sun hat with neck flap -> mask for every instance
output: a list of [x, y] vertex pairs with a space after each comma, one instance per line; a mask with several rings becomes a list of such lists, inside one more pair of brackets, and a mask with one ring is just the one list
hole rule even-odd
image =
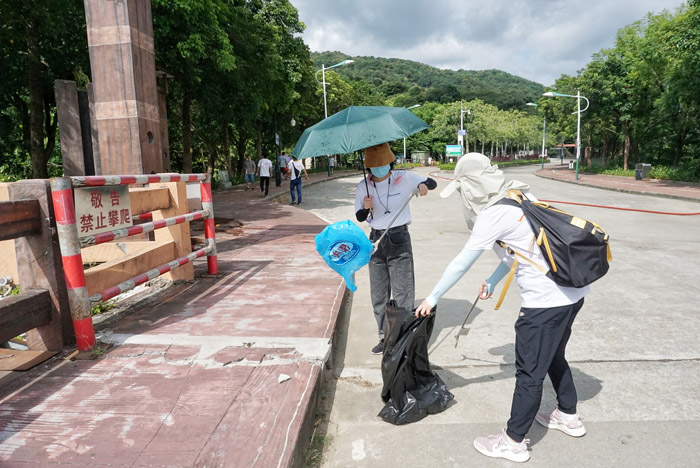
[[396, 160], [395, 156], [388, 143], [383, 143], [365, 148], [365, 157], [364, 164], [366, 168], [371, 168], [384, 166]]
[[530, 190], [528, 185], [516, 180], [506, 181], [503, 173], [496, 165], [492, 165], [490, 159], [481, 153], [467, 153], [458, 160], [454, 170], [454, 178], [440, 194], [442, 198], [447, 198], [456, 191], [460, 193], [462, 204], [463, 212], [468, 228], [472, 229], [478, 214], [485, 209], [493, 205], [508, 195], [508, 190], [515, 189], [525, 192]]

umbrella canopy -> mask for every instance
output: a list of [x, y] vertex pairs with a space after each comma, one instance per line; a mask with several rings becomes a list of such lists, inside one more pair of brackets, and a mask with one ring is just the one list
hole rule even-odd
[[426, 123], [406, 108], [379, 106], [351, 106], [306, 129], [295, 146], [292, 155], [299, 159], [332, 154], [344, 154], [363, 149], [375, 145], [407, 137], [429, 127]]

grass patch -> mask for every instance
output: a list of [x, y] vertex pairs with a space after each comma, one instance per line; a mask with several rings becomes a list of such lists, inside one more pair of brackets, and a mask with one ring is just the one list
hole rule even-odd
[[95, 305], [91, 307], [91, 316], [99, 315], [112, 309], [116, 306], [116, 300], [112, 299]]
[[[684, 182], [696, 183], [700, 182], [700, 170], [693, 167], [680, 167], [676, 168], [668, 166], [652, 166], [650, 173], [650, 177], [654, 179]], [[635, 169], [631, 169], [625, 170], [621, 167], [612, 167], [604, 168], [598, 165], [593, 165], [592, 167], [580, 166], [578, 171], [590, 174], [598, 174], [628, 177], [635, 177]]]

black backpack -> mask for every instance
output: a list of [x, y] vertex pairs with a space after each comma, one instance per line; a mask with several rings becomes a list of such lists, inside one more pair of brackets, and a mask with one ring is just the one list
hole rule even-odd
[[[520, 207], [532, 229], [537, 243], [541, 250], [549, 268], [545, 275], [561, 286], [579, 288], [590, 284], [605, 275], [609, 268], [609, 263], [612, 259], [609, 243], [609, 237], [602, 228], [595, 223], [575, 216], [558, 209], [546, 203], [529, 201], [520, 191], [510, 190], [508, 196], [496, 203]], [[544, 273], [545, 269], [520, 254], [499, 240], [498, 244], [517, 257], [498, 305], [499, 306], [515, 271], [518, 257], [527, 261]]]

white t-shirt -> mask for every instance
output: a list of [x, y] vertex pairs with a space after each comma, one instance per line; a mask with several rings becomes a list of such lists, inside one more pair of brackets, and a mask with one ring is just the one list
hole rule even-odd
[[[373, 229], [380, 230], [386, 229], [396, 214], [420, 183], [424, 182], [426, 178], [405, 170], [392, 170], [389, 178], [376, 183], [371, 180], [371, 176], [367, 177], [367, 186], [364, 179], [359, 182], [356, 189], [355, 212], [364, 208], [363, 200], [368, 194], [373, 200], [372, 216], [367, 218], [367, 222]], [[392, 226], [397, 227], [411, 222], [410, 206], [406, 206]]]
[[302, 162], [298, 160], [294, 161], [295, 160], [291, 160], [288, 165], [288, 169], [290, 174], [290, 180], [294, 180], [297, 178], [295, 174], [294, 168], [297, 167], [296, 168], [299, 172], [299, 179], [301, 179], [303, 172], [304, 166]]
[[[511, 266], [515, 257], [509, 254], [495, 242], [499, 239], [518, 253], [527, 257], [537, 264], [548, 270], [547, 264], [540, 249], [536, 244], [533, 232], [525, 216], [519, 207], [504, 205], [494, 205], [481, 212], [477, 217], [471, 234], [465, 246], [466, 249], [479, 250], [493, 249], [501, 260]], [[590, 287], [574, 288], [559, 286], [527, 261], [519, 259], [515, 275], [516, 281], [521, 289], [522, 307], [533, 308], [546, 308], [563, 306], [575, 303], [590, 292]]]
[[266, 158], [262, 158], [258, 163], [259, 172], [259, 176], [262, 177], [270, 177], [270, 170], [272, 166], [272, 164], [270, 160]]

